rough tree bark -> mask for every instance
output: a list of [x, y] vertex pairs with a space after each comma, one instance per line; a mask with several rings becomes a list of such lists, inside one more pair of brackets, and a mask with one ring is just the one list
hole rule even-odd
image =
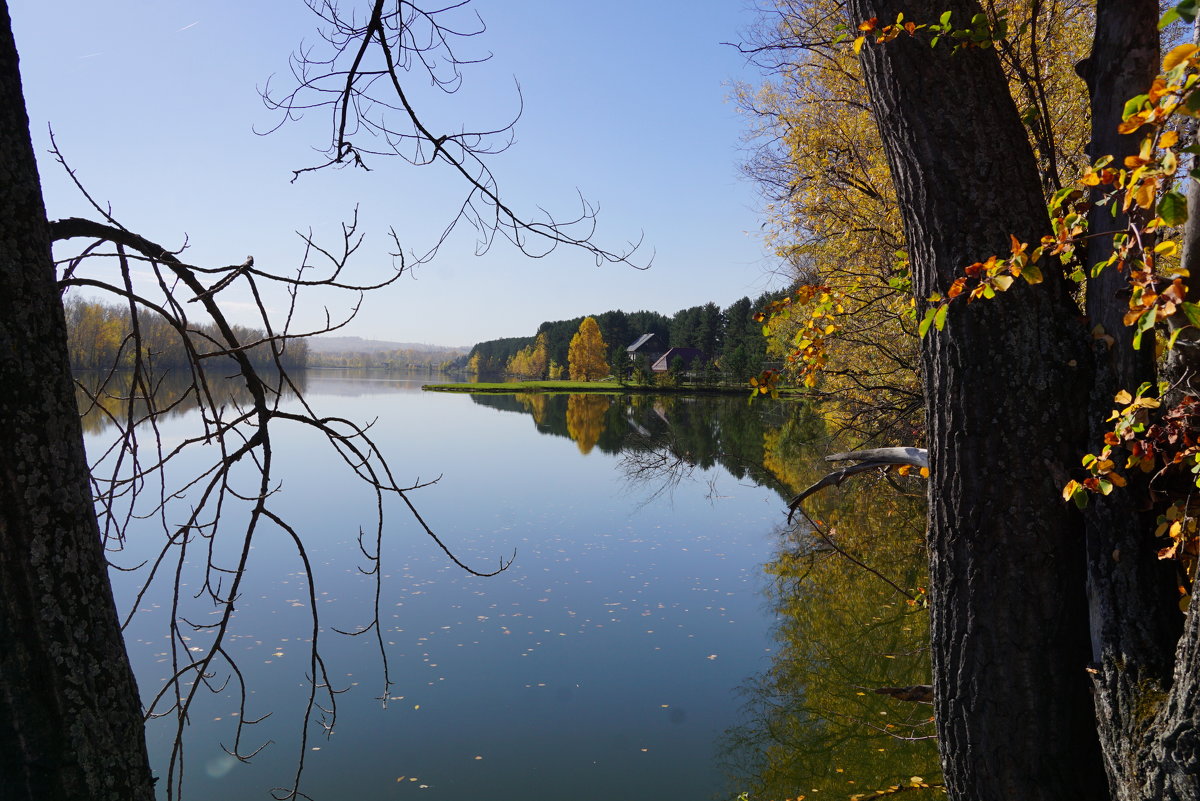
[[[929, 531], [933, 679], [937, 724], [947, 788], [954, 799], [1092, 799], [1106, 796], [1086, 671], [1090, 653], [1085, 600], [1082, 518], [1060, 498], [1068, 468], [1077, 463], [1088, 434], [1085, 415], [1092, 370], [1086, 330], [1060, 273], [1047, 268], [1043, 285], [1030, 286], [1021, 281], [992, 301], [956, 304], [943, 331], [931, 331], [922, 344], [921, 367], [926, 396], [930, 458]], [[942, 292], [972, 262], [1009, 251], [1010, 235], [1034, 244], [1050, 229], [1034, 157], [994, 51], [931, 49], [927, 41], [903, 36], [882, 46], [870, 42], [862, 49], [862, 67], [901, 206], [918, 300]], [[960, 27], [981, 9], [968, 0], [850, 0], [852, 25], [866, 19], [934, 21], [947, 9]]]
[[[1035, 798], [1200, 799], [1200, 616], [1192, 615], [1182, 627], [1172, 594], [1174, 579], [1156, 559], [1145, 485], [1093, 504], [1086, 521], [1088, 606], [1084, 609], [1080, 522], [1057, 494], [1081, 453], [1096, 449], [1114, 393], [1154, 378], [1152, 350], [1134, 351], [1122, 318], [1127, 305], [1119, 273], [1089, 282], [1086, 321], [1081, 321], [1059, 275], [1046, 272], [1047, 282], [951, 312], [945, 330], [928, 335], [922, 353], [930, 450], [930, 541], [934, 687], [947, 784], [953, 798]], [[1032, 242], [1049, 230], [1028, 145], [996, 60], [988, 50], [948, 51], [905, 38], [863, 50], [862, 66], [904, 214], [918, 298], [943, 291], [965, 265], [988, 254], [1007, 252], [1007, 234]], [[1145, 90], [1157, 69], [1157, 4], [1151, 0], [1098, 0], [1093, 53], [1084, 70], [1093, 101], [1093, 156], [1131, 153], [1138, 139], [1114, 133], [1124, 99]], [[932, 1], [904, 7], [909, 18], [933, 18], [949, 7], [960, 26], [981, 9], [972, 0]], [[895, 19], [900, 4], [882, 0], [851, 0], [851, 22]], [[1094, 720], [1084, 678], [1089, 626], [1093, 650]], [[1105, 211], [1093, 219], [1093, 235], [1124, 225]], [[1199, 251], [1195, 225], [1185, 232], [1185, 263]], [[1106, 260], [1111, 246], [1097, 239], [1091, 244], [1090, 263]], [[1097, 323], [1114, 339], [1111, 346], [1089, 336]]]
[[29, 131], [7, 5], [0, 0], [0, 257], [0, 477], [0, 795], [13, 801], [62, 801], [82, 799], [140, 800], [154, 797], [136, 685], [125, 652], [92, 503], [82, 437], [67, 356], [65, 323], [52, 262], [49, 233]]
[[[1158, 561], [1154, 536], [1156, 510], [1147, 502], [1149, 486], [1145, 476], [1133, 470], [1127, 490], [1094, 498], [1087, 509], [1088, 592], [1092, 638], [1097, 725], [1113, 799], [1160, 798], [1163, 787], [1152, 775], [1158, 773], [1159, 756], [1141, 745], [1155, 742], [1155, 715], [1173, 681], [1174, 650], [1182, 628], [1173, 562]], [[1081, 73], [1087, 81], [1091, 99], [1092, 129], [1090, 156], [1112, 155], [1117, 165], [1138, 151], [1141, 136], [1117, 133], [1125, 100], [1147, 90], [1159, 68], [1157, 0], [1098, 0], [1092, 53]], [[1128, 308], [1128, 274], [1111, 268], [1089, 279], [1087, 289], [1088, 325], [1101, 326], [1110, 339], [1093, 339], [1096, 369], [1090, 412], [1092, 452], [1097, 450], [1110, 423], [1114, 394], [1155, 379], [1154, 350], [1147, 341], [1135, 351], [1131, 329], [1121, 321]], [[1089, 216], [1089, 231], [1095, 234], [1125, 229], [1129, 221], [1123, 213], [1111, 214], [1108, 206], [1096, 206]], [[1105, 262], [1114, 250], [1111, 236], [1093, 236], [1088, 245], [1088, 265]]]

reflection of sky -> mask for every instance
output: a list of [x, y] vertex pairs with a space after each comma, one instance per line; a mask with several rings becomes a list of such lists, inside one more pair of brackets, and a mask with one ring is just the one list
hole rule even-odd
[[[710, 502], [707, 475], [644, 507], [617, 471], [617, 458], [594, 451], [584, 458], [568, 439], [539, 436], [525, 415], [502, 414], [472, 403], [468, 396], [420, 393], [414, 385], [309, 378], [308, 395], [320, 413], [376, 422], [371, 433], [392, 459], [398, 482], [443, 478], [412, 496], [422, 513], [461, 559], [483, 570], [516, 550], [517, 560], [505, 574], [483, 580], [456, 569], [395, 502], [387, 509], [381, 606], [394, 684], [386, 710], [375, 700], [383, 681], [371, 641], [334, 634], [369, 622], [372, 584], [356, 570], [363, 562], [354, 542], [359, 526], [370, 528], [373, 501], [324, 444], [303, 437], [275, 445], [281, 493], [276, 505], [302, 532], [316, 575], [326, 659], [332, 678], [352, 690], [338, 697], [338, 729], [332, 740], [311, 731], [304, 791], [320, 799], [421, 797], [431, 799], [542, 797], [596, 798], [705, 798], [722, 788], [712, 759], [719, 734], [734, 722], [737, 700], [732, 690], [763, 666], [770, 638], [761, 603], [759, 566], [771, 556], [770, 532], [781, 510], [775, 493], [717, 476], [720, 495]], [[291, 779], [307, 663], [307, 592], [294, 549], [277, 530], [263, 529], [258, 536], [228, 645], [253, 688], [248, 714], [275, 713], [251, 732], [251, 742], [276, 741], [248, 766], [231, 761], [218, 747], [231, 738], [231, 702], [205, 695], [189, 734], [188, 792], [195, 798], [260, 798]], [[131, 625], [128, 635], [144, 698], [156, 691], [168, 666], [162, 616], [170, 601], [160, 595], [143, 601], [150, 614]], [[160, 773], [172, 724], [150, 725], [152, 755]], [[193, 621], [212, 609], [185, 595]], [[118, 601], [129, 604], [129, 584], [118, 586]]]

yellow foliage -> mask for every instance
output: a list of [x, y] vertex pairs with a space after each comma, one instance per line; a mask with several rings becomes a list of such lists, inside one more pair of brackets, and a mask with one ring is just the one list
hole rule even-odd
[[[782, 48], [778, 60], [769, 64], [775, 76], [756, 90], [740, 86], [736, 98], [750, 120], [749, 139], [765, 143], [745, 169], [768, 193], [766, 233], [777, 254], [788, 263], [800, 287], [819, 287], [840, 301], [834, 307], [810, 293], [768, 318], [769, 351], [786, 362], [791, 379], [811, 388], [829, 422], [868, 437], [912, 440], [920, 434], [922, 402], [917, 374], [918, 332], [904, 238], [887, 161], [879, 140], [854, 51], [846, 41], [836, 44], [835, 26], [845, 18], [839, 0], [776, 0], [758, 36], [760, 44]], [[1000, 50], [1018, 106], [1024, 111], [1048, 196], [1062, 180], [1080, 174], [1087, 165], [1082, 149], [1088, 135], [1086, 89], [1072, 69], [1088, 53], [1091, 4], [1081, 1], [1042, 5], [1037, 27], [1023, 26], [1032, 4], [1018, 0], [998, 0], [994, 11], [1008, 11], [1011, 41]], [[1030, 40], [1030, 30], [1038, 31], [1039, 41]]]
[[607, 396], [598, 394], [571, 394], [568, 398], [566, 417], [568, 435], [575, 441], [580, 452], [585, 455], [591, 451], [598, 441], [604, 429], [604, 418], [612, 401]]
[[545, 332], [538, 334], [534, 344], [519, 351], [510, 358], [506, 366], [506, 372], [514, 376], [537, 379], [545, 376], [548, 364], [547, 338]]
[[610, 369], [606, 359], [607, 347], [596, 321], [593, 317], [585, 317], [581, 323], [579, 329], [570, 342], [568, 350], [569, 376], [573, 380], [592, 381], [609, 375]]

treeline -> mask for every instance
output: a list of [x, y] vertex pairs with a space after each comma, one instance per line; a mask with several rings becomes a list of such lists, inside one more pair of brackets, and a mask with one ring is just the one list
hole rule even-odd
[[[759, 372], [767, 356], [761, 323], [754, 321], [754, 314], [768, 303], [786, 295], [786, 290], [764, 294], [755, 300], [745, 296], [723, 310], [714, 303], [682, 309], [671, 316], [649, 311], [625, 312], [618, 310], [593, 315], [608, 349], [609, 363], [615, 366], [625, 364], [625, 350], [644, 334], [655, 334], [661, 349], [680, 347], [696, 348], [706, 355], [707, 363], [732, 380], [743, 380]], [[478, 373], [497, 375], [510, 373], [514, 358], [542, 339], [546, 352], [546, 371], [551, 377], [568, 364], [568, 352], [572, 337], [578, 332], [584, 316], [573, 319], [543, 322], [533, 336], [504, 338], [477, 343], [466, 356], [456, 360], [455, 365]]]
[[[129, 307], [68, 296], [64, 304], [68, 333], [69, 356], [73, 367], [82, 370], [124, 368], [133, 366], [137, 352]], [[211, 354], [223, 350], [223, 339], [214, 324], [194, 324], [188, 329], [186, 342], [181, 333], [156, 314], [139, 309], [137, 317], [137, 329], [141, 344], [141, 358], [148, 366], [165, 369], [188, 367], [190, 348], [200, 354]], [[244, 351], [256, 368], [272, 366], [276, 363], [270, 345], [262, 341], [266, 334], [261, 330], [240, 326], [231, 327], [240, 344], [261, 343]], [[280, 360], [285, 368], [305, 368], [308, 358], [308, 345], [302, 338], [286, 341]]]

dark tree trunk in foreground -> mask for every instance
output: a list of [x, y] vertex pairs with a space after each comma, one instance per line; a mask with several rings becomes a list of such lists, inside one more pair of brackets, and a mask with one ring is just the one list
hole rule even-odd
[[[1062, 501], [1061, 488], [1084, 449], [1091, 362], [1086, 330], [1059, 274], [1047, 264], [1045, 282], [1032, 287], [1019, 280], [997, 299], [954, 303], [943, 331], [931, 331], [922, 344], [922, 372], [927, 404], [927, 432], [931, 461], [929, 528], [933, 670], [937, 727], [950, 798], [1024, 800], [1101, 799], [1106, 793], [1086, 670], [1089, 659], [1082, 517]], [[1010, 234], [1033, 246], [1050, 228], [1034, 158], [996, 56], [991, 50], [959, 51], [903, 36], [882, 46], [869, 41], [862, 49], [862, 67], [901, 206], [918, 300], [945, 290], [967, 265], [1010, 250]], [[980, 9], [972, 2], [851, 0], [852, 22], [868, 19], [934, 21], [948, 9], [960, 27]]]
[[[1113, 798], [1125, 801], [1162, 798], [1168, 781], [1162, 767], [1166, 759], [1153, 744], [1162, 736], [1155, 714], [1167, 698], [1182, 623], [1174, 577], [1178, 564], [1157, 559], [1154, 535], [1156, 511], [1148, 501], [1148, 477], [1137, 471], [1125, 471], [1130, 483], [1126, 490], [1093, 499], [1087, 511], [1088, 589], [1092, 632], [1097, 725]], [[1116, 165], [1138, 152], [1142, 136], [1117, 132], [1125, 100], [1145, 91], [1159, 70], [1157, 0], [1099, 0], [1092, 53], [1083, 72], [1090, 91], [1093, 132], [1089, 156], [1113, 155]], [[1091, 407], [1091, 450], [1096, 451], [1112, 424], [1108, 419], [1116, 393], [1155, 379], [1154, 349], [1148, 336], [1138, 351], [1132, 347], [1132, 330], [1121, 321], [1128, 308], [1128, 275], [1110, 267], [1087, 282], [1088, 325], [1101, 325], [1111, 340], [1093, 339], [1097, 367]], [[1090, 215], [1090, 231], [1097, 233], [1125, 228], [1129, 221], [1120, 211], [1113, 217], [1108, 206], [1096, 207]], [[1112, 253], [1112, 237], [1098, 236], [1088, 242], [1088, 263], [1104, 263]]]
[[152, 800], [153, 794], [137, 691], [122, 641], [90, 493], [81, 432], [67, 357], [65, 324], [51, 259], [50, 239], [30, 137], [6, 2], [0, 1], [0, 259], [0, 657], [0, 795], [7, 801]]

